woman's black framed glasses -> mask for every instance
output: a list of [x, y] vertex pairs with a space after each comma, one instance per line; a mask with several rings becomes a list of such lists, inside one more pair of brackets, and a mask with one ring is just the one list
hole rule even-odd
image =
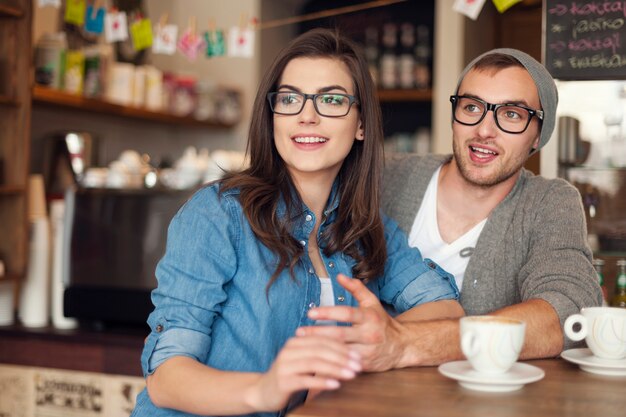
[[266, 95], [273, 113], [283, 115], [297, 115], [302, 111], [308, 98], [312, 100], [316, 111], [319, 115], [326, 117], [342, 117], [348, 114], [353, 104], [358, 104], [358, 100], [354, 96], [340, 93], [329, 93], [307, 94], [296, 92], [271, 92]]
[[488, 111], [493, 111], [496, 124], [500, 130], [512, 134], [519, 134], [525, 132], [534, 116], [542, 122], [544, 114], [542, 110], [537, 110], [516, 104], [492, 104], [478, 98], [459, 95], [451, 95], [450, 99], [452, 106], [453, 117], [456, 122], [468, 126], [473, 126], [479, 124], [484, 118]]

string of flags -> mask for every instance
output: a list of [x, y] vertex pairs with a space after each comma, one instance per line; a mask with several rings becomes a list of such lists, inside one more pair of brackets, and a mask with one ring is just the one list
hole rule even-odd
[[[191, 61], [203, 55], [209, 58], [223, 56], [251, 58], [254, 52], [256, 18], [249, 19], [245, 13], [241, 14], [239, 24], [226, 30], [217, 28], [212, 18], [208, 23], [207, 31], [198, 31], [195, 15], [190, 17], [186, 28], [179, 33], [179, 27], [168, 21], [168, 14], [163, 14], [153, 26], [152, 20], [138, 11], [127, 13], [114, 8], [106, 9], [103, 5], [103, 0], [92, 0], [89, 5], [87, 0], [65, 0], [64, 22], [83, 28], [86, 32], [96, 35], [103, 35], [107, 43], [123, 42], [130, 38], [134, 49], [138, 51], [150, 48], [154, 54], [174, 55], [177, 51]], [[61, 0], [37, 0], [40, 7], [51, 6], [57, 8], [61, 8]]]
[[[475, 21], [482, 10], [486, 0], [455, 0], [453, 6], [453, 10], [460, 13], [465, 15]], [[516, 4], [523, 0], [492, 0], [492, 1], [499, 13], [503, 13], [511, 7]]]
[[[192, 62], [203, 54], [208, 58], [223, 56], [249, 58], [253, 56], [255, 39], [255, 27], [271, 27], [271, 22], [259, 25], [256, 18], [248, 19], [244, 13], [241, 14], [239, 25], [231, 27], [227, 30], [216, 28], [214, 21], [210, 20], [206, 31], [198, 33], [195, 15], [190, 17], [188, 25], [179, 37], [179, 26], [168, 22], [168, 14], [163, 14], [155, 25], [139, 11], [128, 13], [112, 8], [108, 10], [103, 6], [103, 0], [65, 0], [64, 22], [81, 27], [87, 32], [97, 35], [103, 35], [107, 43], [125, 42], [130, 36], [134, 50], [139, 51], [150, 48], [154, 54], [173, 55], [178, 51]], [[452, 9], [476, 21], [487, 0], [455, 0]], [[523, 0], [491, 0], [501, 14]], [[358, 9], [378, 7], [405, 1], [406, 0], [380, 0], [362, 4]], [[51, 6], [57, 8], [61, 7], [62, 0], [38, 0], [39, 7]], [[340, 14], [351, 11], [356, 7], [340, 8], [326, 11], [328, 15]], [[288, 23], [309, 20], [309, 15], [292, 17]]]

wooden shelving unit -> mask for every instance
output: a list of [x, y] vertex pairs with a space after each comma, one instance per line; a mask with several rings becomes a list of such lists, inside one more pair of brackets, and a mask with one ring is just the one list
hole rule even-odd
[[235, 123], [228, 124], [197, 120], [192, 117], [182, 117], [163, 112], [152, 111], [142, 108], [124, 106], [99, 99], [87, 98], [57, 90], [39, 86], [33, 87], [33, 103], [73, 109], [101, 114], [106, 114], [141, 120], [152, 121], [163, 123], [185, 126], [191, 126], [217, 128], [231, 128]]
[[391, 90], [379, 89], [378, 94], [379, 100], [384, 103], [387, 102], [426, 102], [432, 100], [432, 90], [428, 89], [422, 90], [412, 89], [408, 90], [402, 89], [395, 89]]
[[0, 256], [5, 265], [5, 276], [1, 279], [18, 282], [25, 274], [28, 260], [27, 242], [29, 232], [27, 214], [28, 192], [27, 188], [29, 171], [30, 151], [31, 69], [32, 39], [32, 0], [11, 0], [10, 5], [5, 2], [0, 3], [0, 53], [3, 75], [0, 79], [0, 157], [2, 168], [0, 190]]
[[16, 106], [20, 103], [18, 101], [10, 97], [3, 95], [0, 94], [0, 105]]
[[0, 195], [15, 195], [19, 194], [24, 193], [25, 190], [24, 187], [12, 186], [4, 186], [0, 185]]
[[14, 17], [19, 18], [23, 16], [24, 14], [22, 10], [16, 7], [13, 7], [8, 5], [0, 4], [0, 16]]

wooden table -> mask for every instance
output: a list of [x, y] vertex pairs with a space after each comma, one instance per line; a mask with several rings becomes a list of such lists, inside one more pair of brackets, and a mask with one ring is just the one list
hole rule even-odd
[[410, 368], [379, 373], [363, 374], [352, 381], [346, 383], [337, 391], [324, 393], [289, 414], [289, 417], [415, 417], [421, 416], [436, 417], [515, 417], [570, 416], [593, 417], [626, 416], [626, 377], [612, 377], [593, 374], [580, 370], [577, 366], [560, 359], [551, 359], [526, 362], [545, 370], [545, 376], [542, 380], [524, 386], [521, 390], [505, 393], [491, 393], [472, 391], [462, 387], [456, 381], [441, 375], [435, 367]]

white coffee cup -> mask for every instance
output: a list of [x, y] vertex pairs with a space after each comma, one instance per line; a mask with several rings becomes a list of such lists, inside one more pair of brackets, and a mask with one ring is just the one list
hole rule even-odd
[[507, 372], [517, 360], [523, 345], [526, 325], [523, 321], [506, 317], [492, 316], [467, 316], [460, 319], [461, 348], [464, 354], [474, 369], [479, 372], [489, 374], [501, 374]]
[[[581, 309], [580, 314], [575, 314], [567, 318], [564, 324], [564, 330], [567, 337], [574, 341], [579, 341], [584, 338], [587, 345], [594, 355], [601, 358], [610, 359], [621, 359], [626, 358], [626, 309], [611, 307], [587, 307]], [[581, 326], [576, 332], [573, 327], [577, 324]]]

